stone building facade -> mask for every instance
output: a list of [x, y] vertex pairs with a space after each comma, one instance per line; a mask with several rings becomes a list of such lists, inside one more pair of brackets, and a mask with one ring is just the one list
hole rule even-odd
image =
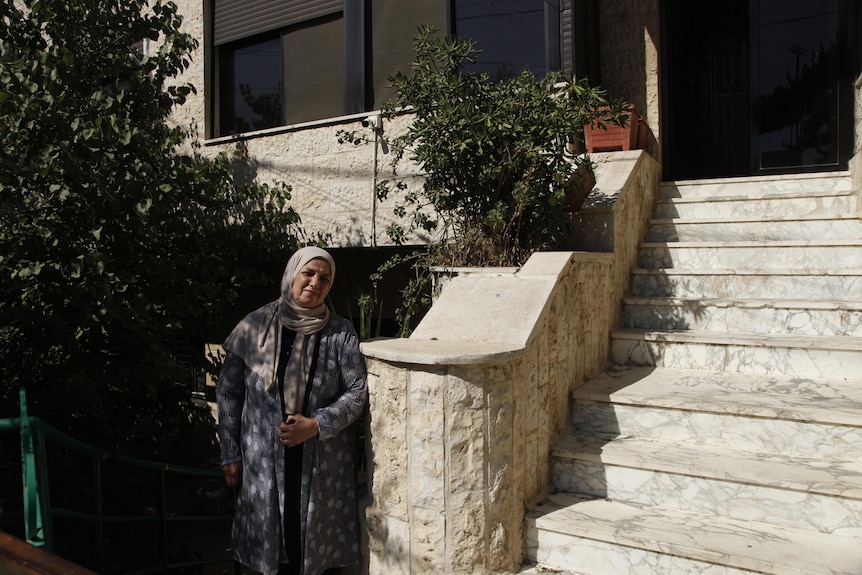
[[[620, 321], [620, 305], [660, 180], [709, 179], [816, 171], [850, 171], [857, 191], [862, 189], [859, 150], [862, 146], [862, 88], [859, 37], [861, 11], [853, 1], [837, 0], [828, 11], [815, 2], [751, 1], [706, 4], [670, 0], [562, 1], [543, 4], [559, 7], [571, 35], [589, 37], [587, 44], [561, 41], [572, 52], [559, 63], [574, 70], [587, 49], [586, 68], [609, 95], [635, 104], [649, 128], [644, 151], [623, 152], [602, 160], [596, 194], [605, 208], [578, 215], [581, 246], [605, 253], [540, 253], [513, 277], [476, 277], [460, 283], [430, 312], [413, 338], [363, 343], [369, 364], [371, 394], [369, 496], [366, 500], [367, 573], [500, 573], [519, 568], [524, 546], [524, 509], [545, 495], [549, 446], [566, 423], [565, 399], [570, 391], [607, 367], [609, 332]], [[213, 127], [215, 45], [212, 38], [214, 0], [178, 0], [187, 30], [202, 41], [184, 81], [194, 84], [198, 92], [175, 116], [176, 122], [194, 127], [205, 153], [231, 152], [239, 143], [247, 148], [262, 182], [284, 181], [293, 187], [293, 203], [308, 230], [329, 235], [333, 246], [361, 258], [390, 243], [382, 230], [396, 218], [389, 204], [376, 202], [372, 189], [379, 178], [391, 177], [384, 150], [364, 122], [376, 113], [374, 100], [349, 113], [234, 135], [219, 135]], [[805, 82], [786, 82], [796, 72], [795, 80], [823, 71], [828, 81], [794, 97], [815, 98], [834, 113], [818, 127], [818, 137], [806, 139], [801, 127], [811, 118], [790, 106], [784, 118], [767, 110]], [[400, 165], [396, 173], [409, 188], [421, 185], [421, 173], [415, 166]], [[368, 135], [368, 143], [356, 146], [338, 142], [342, 131]], [[385, 134], [397, 134], [409, 120], [409, 114], [383, 126]], [[421, 2], [441, 6], [447, 22], [458, 2]], [[516, 304], [522, 316], [496, 325]], [[387, 2], [364, 2], [366, 16]], [[787, 53], [800, 55], [796, 69]], [[812, 143], [826, 134], [826, 146]], [[415, 245], [430, 239], [413, 237]]]
[[[375, 180], [393, 177], [388, 155], [378, 147], [375, 157], [374, 133], [363, 122], [375, 109], [287, 126], [246, 133], [240, 136], [213, 137], [211, 123], [213, 91], [213, 49], [211, 35], [213, 2], [205, 0], [177, 0], [186, 30], [201, 42], [182, 81], [191, 83], [198, 90], [174, 116], [176, 122], [193, 128], [202, 143], [203, 153], [231, 152], [240, 140], [257, 165], [257, 177], [263, 182], [287, 182], [293, 189], [293, 207], [299, 212], [308, 231], [329, 234], [332, 246], [349, 248], [383, 246], [391, 243], [384, 231], [387, 225], [396, 219], [392, 212], [392, 201], [376, 204], [372, 192]], [[658, 1], [603, 3], [600, 29], [602, 78], [610, 96], [633, 102], [644, 115], [651, 130], [649, 150], [658, 155], [659, 122], [657, 45]], [[395, 176], [410, 187], [420, 185], [418, 170], [408, 165], [400, 165]], [[366, 145], [339, 144], [338, 131], [352, 131], [369, 139]], [[408, 116], [392, 124], [387, 121], [383, 128], [387, 136], [397, 134]], [[419, 245], [429, 238], [415, 237], [411, 240]], [[410, 30], [400, 32], [406, 38], [415, 32]], [[437, 2], [445, 13], [445, 2]]]

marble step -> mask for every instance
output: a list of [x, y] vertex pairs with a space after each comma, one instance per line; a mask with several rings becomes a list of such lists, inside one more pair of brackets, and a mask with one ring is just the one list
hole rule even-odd
[[862, 337], [862, 300], [831, 301], [719, 298], [682, 298], [630, 297], [624, 299], [622, 326], [636, 328], [713, 330], [775, 334], [791, 333], [824, 336], [845, 336]]
[[856, 380], [845, 377], [808, 377], [648, 367], [615, 367], [586, 382], [573, 392], [572, 425], [576, 432], [642, 437], [646, 439], [809, 458], [862, 462], [862, 374]]
[[[516, 573], [519, 575], [590, 575], [582, 572], [580, 573], [567, 569], [551, 567], [543, 564], [530, 561], [531, 562], [524, 563]], [[505, 575], [513, 575], [513, 574], [505, 571]]]
[[782, 268], [801, 268], [826, 262], [835, 270], [862, 268], [862, 239], [852, 240], [774, 241], [768, 242], [646, 242], [641, 244], [639, 255], [639, 266], [646, 268], [707, 268], [758, 269], [767, 267]]
[[862, 374], [862, 338], [786, 334], [782, 335], [685, 330], [653, 330], [622, 328], [612, 332], [612, 362], [618, 365], [633, 365], [770, 374], [794, 375], [804, 377], [825, 377], [837, 374]]
[[660, 219], [679, 218], [773, 217], [794, 217], [814, 215], [837, 215], [858, 213], [859, 200], [857, 192], [849, 191], [809, 191], [771, 195], [743, 195], [709, 196], [696, 195], [677, 198], [662, 199], [657, 202], [654, 217]]
[[782, 575], [821, 575], [858, 574], [862, 565], [862, 538], [834, 535], [664, 508], [558, 493], [549, 497], [527, 515], [527, 558], [549, 566], [594, 575], [704, 573], [719, 575], [758, 573]]
[[652, 505], [701, 513], [717, 514], [741, 520], [752, 520], [779, 526], [843, 535], [862, 536], [862, 463], [787, 456], [624, 436], [581, 435], [572, 433], [561, 438], [552, 449], [552, 485], [558, 491], [647, 505]]
[[828, 216], [821, 215], [809, 216], [785, 216], [773, 218], [759, 217], [721, 217], [657, 219], [652, 220], [648, 238], [650, 242], [693, 241], [770, 241], [824, 239], [862, 239], [862, 219], [853, 213]]
[[862, 269], [833, 270], [817, 269], [718, 269], [653, 269], [639, 268], [631, 272], [631, 293], [636, 296], [647, 297], [670, 297], [689, 298], [698, 297], [717, 298], [726, 297], [764, 299], [801, 298], [812, 300], [825, 300], [862, 299]]
[[832, 172], [727, 178], [706, 179], [662, 182], [659, 191], [659, 199], [685, 197], [703, 197], [712, 198], [729, 196], [734, 197], [745, 197], [769, 195], [808, 194], [823, 194], [833, 192], [846, 192], [853, 189], [849, 171]]

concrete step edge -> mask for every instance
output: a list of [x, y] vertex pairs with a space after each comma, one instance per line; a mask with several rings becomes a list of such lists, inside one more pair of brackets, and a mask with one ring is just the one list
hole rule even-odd
[[616, 437], [572, 432], [559, 439], [552, 448], [551, 455], [571, 460], [644, 470], [672, 475], [727, 482], [862, 501], [862, 464], [858, 461], [826, 461], [809, 457], [770, 454], [706, 445], [685, 445], [681, 443], [633, 437]]
[[667, 225], [686, 226], [720, 224], [743, 224], [747, 223], [758, 224], [806, 222], [862, 221], [862, 215], [856, 214], [838, 214], [834, 215], [824, 214], [807, 214], [791, 216], [787, 215], [775, 216], [736, 216], [695, 218], [691, 217], [671, 218], [654, 218], [650, 220], [650, 225]]
[[761, 347], [843, 350], [856, 351], [862, 354], [862, 337], [801, 335], [791, 334], [762, 334], [747, 332], [732, 332], [685, 330], [664, 330], [652, 329], [620, 328], [613, 331], [611, 335], [612, 339], [660, 342], [691, 343]]
[[692, 298], [657, 296], [629, 296], [622, 299], [625, 305], [650, 306], [695, 307], [770, 309], [775, 309], [825, 311], [862, 311], [862, 299], [826, 300], [794, 299], [773, 299], [714, 297]]
[[853, 427], [862, 427], [862, 378], [826, 377], [717, 371], [647, 366], [614, 366], [601, 374], [585, 382], [572, 392], [572, 399], [603, 403], [746, 417]]
[[570, 537], [599, 541], [632, 548], [763, 573], [794, 575], [829, 575], [857, 573], [862, 561], [862, 538], [780, 528], [748, 521], [738, 521], [717, 516], [682, 512], [678, 510], [634, 505], [608, 500], [593, 499], [570, 494], [556, 494], [549, 497], [527, 515], [527, 531], [533, 531], [537, 541], [543, 531]]

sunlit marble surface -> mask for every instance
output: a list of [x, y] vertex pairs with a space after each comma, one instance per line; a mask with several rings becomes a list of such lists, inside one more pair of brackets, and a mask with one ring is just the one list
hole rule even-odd
[[862, 239], [844, 240], [821, 240], [749, 242], [649, 242], [642, 244], [639, 255], [640, 267], [665, 268], [745, 268], [749, 269], [788, 268], [804, 269], [813, 264], [828, 262], [831, 269], [862, 269]]
[[862, 374], [862, 340], [858, 338], [834, 338], [811, 336], [772, 335], [710, 332], [686, 330], [676, 331], [648, 331], [622, 328], [613, 332], [612, 359], [616, 365], [648, 365], [689, 369], [722, 370], [746, 373], [778, 374], [821, 377], [837, 374]]
[[765, 240], [773, 241], [790, 240], [803, 240], [811, 238], [830, 239], [838, 239], [852, 237], [862, 237], [862, 220], [856, 214], [842, 214], [834, 216], [819, 215], [815, 216], [794, 216], [768, 219], [757, 216], [743, 217], [671, 219], [659, 219], [653, 220], [647, 241], [655, 242], [676, 241], [742, 241]]
[[709, 330], [760, 333], [788, 333], [827, 336], [862, 336], [862, 300], [795, 300], [716, 298], [666, 298], [643, 297], [624, 299], [623, 325], [627, 327]]
[[[825, 429], [817, 429], [809, 441], [799, 441], [800, 428], [793, 427], [785, 432], [786, 439], [772, 448], [783, 452], [791, 446], [798, 446], [794, 454], [833, 457], [846, 453], [848, 457], [862, 461], [862, 379], [846, 377], [806, 377], [646, 367], [634, 368], [614, 368], [587, 382], [573, 392], [574, 405], [572, 418], [580, 425], [589, 425], [597, 432], [641, 435], [661, 426], [653, 419], [637, 428], [613, 428], [612, 425], [633, 424], [638, 418], [621, 416], [616, 410], [639, 409], [648, 414], [655, 410], [671, 422], [690, 417], [735, 416], [750, 420], [752, 424], [776, 426], [823, 425], [844, 427], [838, 435], [826, 433]], [[767, 444], [755, 444], [758, 438], [745, 431], [735, 431], [741, 425], [739, 421], [721, 424], [719, 420], [708, 420], [696, 430], [702, 441], [719, 444], [720, 438], [738, 435], [744, 438], [744, 443], [727, 444], [742, 447], [751, 445], [757, 451], [770, 450]], [[705, 439], [710, 431], [716, 435], [714, 439]], [[808, 445], [819, 445], [817, 450], [810, 449]], [[846, 433], [847, 443], [840, 439]], [[679, 439], [690, 437], [687, 433]]]
[[778, 526], [809, 529], [833, 534], [862, 536], [862, 469], [858, 464], [849, 462], [831, 464], [808, 458], [779, 456], [704, 446], [692, 446], [634, 438], [587, 438], [572, 436], [557, 449], [553, 475], [554, 486], [560, 491], [649, 505], [656, 505], [700, 513], [717, 514], [735, 519], [756, 521]]
[[764, 269], [742, 270], [722, 268], [682, 269], [641, 269], [633, 270], [631, 280], [631, 292], [640, 296], [681, 297], [728, 297], [758, 299], [791, 299], [828, 300], [846, 299], [862, 300], [862, 269], [830, 270], [813, 268], [799, 269]]
[[652, 508], [602, 499], [592, 500], [559, 494], [549, 498], [528, 517], [528, 555], [539, 561], [599, 575], [629, 573], [678, 574], [700, 573], [719, 574], [738, 574], [752, 572], [792, 574], [850, 574], [862, 571], [862, 539], [802, 531], [780, 527], [756, 526], [745, 521], [704, 516], [666, 508]]
[[761, 216], [765, 213], [775, 216], [796, 216], [833, 213], [842, 214], [855, 212], [856, 198], [851, 192], [831, 193], [818, 193], [802, 192], [796, 195], [768, 196], [764, 197], [739, 195], [721, 197], [699, 196], [660, 200], [656, 205], [655, 218], [730, 217]]
[[677, 182], [663, 182], [658, 193], [661, 198], [690, 197], [745, 197], [745, 198], [777, 195], [784, 196], [802, 193], [813, 196], [851, 191], [852, 185], [848, 171], [826, 173], [792, 174], [783, 175], [740, 178], [727, 178], [705, 179]]
[[631, 297], [625, 299], [621, 327], [612, 333], [612, 368], [573, 392], [572, 429], [555, 444], [551, 480], [556, 493], [527, 517], [528, 556], [541, 563], [593, 574], [645, 573], [650, 574], [861, 574], [862, 566], [862, 227], [848, 175], [705, 181], [664, 186], [647, 241], [640, 246], [638, 268], [632, 272]]

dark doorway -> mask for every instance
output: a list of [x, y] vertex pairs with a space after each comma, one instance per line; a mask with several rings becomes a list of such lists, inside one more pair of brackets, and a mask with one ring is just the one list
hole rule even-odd
[[851, 0], [729, 0], [709, 3], [667, 0], [662, 3], [663, 15], [664, 119], [663, 153], [666, 179], [689, 179], [806, 171], [845, 169], [852, 151], [853, 107], [852, 83], [855, 74], [858, 45], [855, 36], [858, 13]]

